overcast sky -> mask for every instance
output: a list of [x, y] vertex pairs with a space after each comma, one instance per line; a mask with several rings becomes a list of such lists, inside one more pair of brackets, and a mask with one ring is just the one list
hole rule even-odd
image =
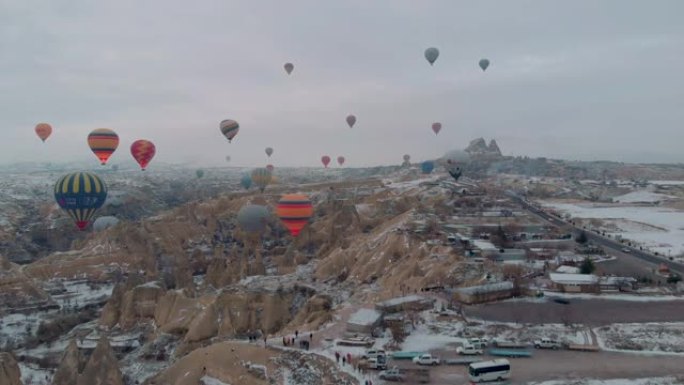
[[[118, 131], [122, 142], [111, 163], [130, 162], [129, 143], [142, 137], [156, 142], [159, 161], [222, 166], [229, 154], [234, 165], [254, 166], [267, 164], [264, 148], [271, 145], [276, 151], [269, 162], [277, 166], [317, 166], [322, 154], [346, 156], [349, 167], [398, 163], [406, 152], [415, 160], [438, 156], [450, 149], [465, 147], [473, 137], [496, 138], [504, 154], [590, 160], [599, 159], [639, 162], [684, 162], [684, 1], [592, 0], [581, 1], [523, 0], [478, 1], [262, 0], [146, 0], [88, 1], [84, 0], [0, 1], [0, 163], [20, 161], [97, 160], [87, 147], [86, 136], [93, 128], [108, 127]], [[230, 118], [238, 121], [242, 129], [231, 145], [220, 135], [219, 121]], [[34, 134], [35, 123], [50, 122], [56, 130], [45, 145]], [[423, 57], [424, 50], [433, 45], [442, 53], [432, 68]], [[345, 117], [352, 112], [359, 119], [352, 130], [346, 126]], [[476, 63], [485, 56], [492, 64], [484, 74]], [[282, 67], [288, 60], [296, 66], [290, 77]], [[444, 125], [436, 137], [430, 128], [436, 120]]]

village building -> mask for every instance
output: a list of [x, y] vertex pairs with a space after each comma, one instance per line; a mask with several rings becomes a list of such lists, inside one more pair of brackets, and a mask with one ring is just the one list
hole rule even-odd
[[376, 309], [385, 314], [396, 313], [406, 311], [420, 311], [432, 309], [436, 300], [417, 295], [409, 295], [409, 296], [394, 298], [386, 301], [380, 302], [376, 304]]
[[513, 282], [508, 281], [504, 282], [501, 282], [455, 289], [451, 292], [455, 300], [465, 304], [472, 304], [490, 302], [510, 298], [514, 296], [514, 286]]
[[551, 289], [559, 292], [576, 293], [599, 293], [600, 289], [599, 281], [599, 277], [589, 274], [572, 274], [550, 273], [549, 275], [551, 282]]

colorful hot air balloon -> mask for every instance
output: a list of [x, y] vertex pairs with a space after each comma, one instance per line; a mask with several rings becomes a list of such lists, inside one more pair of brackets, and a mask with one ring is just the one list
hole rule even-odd
[[429, 174], [433, 171], [434, 167], [434, 163], [431, 161], [424, 161], [421, 165], [421, 169], [424, 174]]
[[252, 179], [250, 175], [246, 174], [244, 175], [243, 175], [240, 182], [243, 188], [247, 189], [247, 190], [251, 187], [252, 181]]
[[273, 148], [269, 147], [268, 146], [265, 150], [265, 152], [269, 158], [273, 153], [274, 152]]
[[484, 71], [487, 69], [490, 64], [489, 60], [485, 58], [484, 58], [480, 60], [479, 63], [480, 68]]
[[346, 117], [346, 121], [350, 128], [352, 128], [354, 125], [356, 121], [356, 117], [353, 115], [351, 114]]
[[432, 124], [432, 128], [433, 132], [437, 135], [440, 131], [442, 127], [442, 124], [438, 122], [436, 122]]
[[330, 163], [331, 159], [329, 156], [325, 155], [321, 157], [321, 161], [326, 168], [327, 168], [329, 163]]
[[38, 137], [44, 142], [48, 139], [52, 132], [52, 128], [50, 124], [46, 123], [40, 123], [35, 126], [35, 131]]
[[313, 207], [311, 201], [306, 195], [300, 194], [288, 194], [281, 197], [276, 208], [276, 213], [286, 227], [295, 238], [296, 238], [313, 214]]
[[237, 219], [238, 223], [243, 230], [250, 233], [262, 233], [266, 228], [268, 217], [270, 216], [268, 208], [266, 206], [253, 204], [247, 204], [240, 209], [237, 214]]
[[268, 184], [272, 181], [272, 172], [265, 168], [258, 168], [253, 170], [251, 176], [252, 181], [257, 185], [262, 193], [263, 193]]
[[101, 162], [102, 165], [105, 165], [110, 157], [118, 147], [119, 141], [119, 137], [113, 130], [105, 128], [98, 128], [91, 132], [88, 137], [88, 144], [93, 152]]
[[196, 170], [196, 177], [199, 179], [203, 177], [204, 175], [204, 170], [200, 169]]
[[342, 166], [343, 165], [345, 161], [345, 157], [343, 156], [338, 156], [337, 161], [340, 166]]
[[285, 63], [283, 67], [289, 76], [292, 72], [294, 68], [294, 66], [293, 64], [288, 62], [289, 63]]
[[54, 190], [55, 199], [60, 207], [68, 213], [74, 220], [77, 226], [80, 230], [84, 230], [90, 222], [95, 213], [105, 202], [107, 195], [107, 188], [105, 184], [97, 175], [86, 172], [76, 172], [64, 176], [59, 179], [55, 185]]
[[424, 53], [424, 55], [427, 61], [432, 65], [434, 64], [434, 63], [437, 59], [439, 55], [439, 51], [438, 49], [434, 47], [429, 47], [431, 48], [426, 49]]
[[151, 142], [147, 140], [138, 140], [133, 142], [130, 149], [133, 157], [138, 163], [143, 171], [144, 171], [151, 160], [152, 160], [156, 153], [156, 149], [155, 145]]
[[274, 166], [272, 164], [268, 164], [266, 167], [267, 171], [268, 170], [272, 173], [274, 169]]
[[227, 138], [229, 142], [232, 142], [232, 139], [238, 134], [239, 130], [239, 124], [235, 120], [227, 119], [220, 122], [220, 130], [223, 135]]

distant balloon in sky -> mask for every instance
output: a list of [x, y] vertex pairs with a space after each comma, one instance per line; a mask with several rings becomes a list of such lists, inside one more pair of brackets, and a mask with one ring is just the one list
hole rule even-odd
[[345, 157], [343, 156], [338, 156], [337, 161], [340, 166], [342, 166], [343, 165], [345, 161]]
[[111, 156], [118, 147], [119, 143], [119, 137], [113, 130], [105, 128], [98, 128], [91, 132], [88, 137], [88, 143], [90, 148], [100, 161], [102, 165], [105, 165]]
[[484, 71], [487, 69], [490, 64], [489, 60], [485, 58], [484, 58], [480, 60], [479, 63], [480, 68]]
[[440, 131], [442, 127], [442, 124], [438, 122], [436, 122], [432, 124], [432, 128], [433, 132], [437, 135]]
[[411, 157], [409, 154], [405, 154], [404, 156], [403, 154], [403, 159], [405, 162], [409, 162]]
[[138, 140], [132, 143], [130, 150], [133, 157], [138, 163], [143, 171], [144, 171], [151, 160], [152, 160], [156, 153], [156, 149], [155, 145], [151, 142], [147, 140]]
[[260, 234], [266, 229], [267, 222], [270, 215], [268, 208], [266, 206], [253, 204], [247, 204], [240, 209], [237, 214], [237, 221], [241, 228], [246, 232]]
[[226, 162], [230, 162], [231, 160], [231, 156], [229, 155], [228, 154], [225, 158]]
[[346, 117], [346, 121], [350, 128], [352, 128], [356, 122], [356, 117], [353, 115], [351, 114]]
[[229, 142], [232, 142], [232, 139], [238, 134], [239, 130], [239, 124], [235, 120], [227, 119], [220, 122], [220, 130], [224, 136], [228, 139]]
[[268, 164], [266, 167], [267, 171], [268, 170], [272, 173], [274, 169], [274, 166], [272, 164]]
[[421, 165], [421, 169], [424, 174], [429, 174], [433, 171], [434, 167], [434, 163], [431, 161], [424, 161]]
[[35, 126], [35, 131], [38, 137], [44, 142], [48, 139], [52, 132], [52, 128], [50, 124], [46, 123], [40, 123]]
[[256, 184], [259, 188], [262, 193], [263, 193], [265, 189], [272, 179], [272, 172], [265, 168], [258, 168], [253, 170], [251, 176], [252, 182]]
[[325, 155], [321, 157], [321, 161], [326, 168], [327, 168], [331, 160], [331, 158], [329, 156]]
[[204, 170], [200, 169], [196, 170], [196, 177], [199, 179], [203, 177], [204, 175]]
[[240, 183], [242, 186], [244, 188], [248, 190], [250, 188], [252, 183], [252, 179], [250, 175], [246, 174], [242, 176]]
[[269, 147], [268, 146], [265, 150], [265, 152], [269, 158], [273, 153], [274, 152], [273, 148]]
[[438, 49], [434, 47], [430, 47], [425, 50], [424, 55], [427, 61], [432, 65], [434, 64], [434, 63], [437, 59], [439, 55], [439, 51]]
[[311, 201], [306, 195], [300, 194], [288, 194], [281, 197], [276, 208], [276, 213], [286, 227], [290, 232], [292, 236], [297, 237], [302, 229], [313, 215], [313, 207]]
[[65, 175], [58, 180], [54, 188], [54, 193], [55, 199], [59, 206], [71, 216], [80, 230], [84, 230], [88, 225], [97, 210], [105, 203], [107, 195], [107, 188], [105, 184], [97, 175], [86, 172], [77, 172]]
[[283, 67], [289, 76], [292, 72], [294, 68], [294, 66], [293, 64], [288, 62], [289, 63], [285, 63]]

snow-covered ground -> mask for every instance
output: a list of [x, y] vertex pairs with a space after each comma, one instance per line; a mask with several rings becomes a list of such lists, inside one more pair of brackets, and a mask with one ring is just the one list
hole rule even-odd
[[23, 384], [38, 385], [50, 385], [52, 382], [52, 378], [53, 374], [48, 370], [41, 369], [36, 366], [32, 364], [28, 364], [19, 362], [19, 366], [21, 374], [21, 379]]
[[526, 385], [678, 385], [683, 383], [681, 378], [669, 377], [657, 377], [655, 378], [627, 379], [582, 379], [576, 380], [574, 379], [552, 380], [540, 382], [530, 382]]
[[545, 201], [543, 205], [568, 213], [574, 217], [581, 218], [593, 218], [605, 220], [618, 220], [622, 219], [636, 223], [646, 224], [651, 226], [626, 226], [620, 221], [613, 222], [620, 229], [611, 233], [618, 236], [639, 242], [651, 250], [660, 252], [664, 255], [677, 255], [684, 252], [684, 213], [673, 209], [658, 207], [644, 207], [609, 205], [595, 205], [588, 203], [565, 203], [550, 201]]
[[606, 350], [632, 351], [654, 353], [678, 353], [684, 355], [684, 323], [645, 323], [643, 324], [616, 324], [593, 329], [598, 339], [599, 345]]
[[614, 197], [613, 200], [614, 202], [625, 203], [637, 203], [641, 202], [646, 203], [650, 203], [661, 202], [670, 199], [675, 198], [668, 195], [656, 193], [650, 191], [644, 190], [638, 190], [622, 195]]
[[231, 385], [226, 383], [225, 383], [215, 378], [208, 376], [205, 375], [200, 379], [201, 385]]

